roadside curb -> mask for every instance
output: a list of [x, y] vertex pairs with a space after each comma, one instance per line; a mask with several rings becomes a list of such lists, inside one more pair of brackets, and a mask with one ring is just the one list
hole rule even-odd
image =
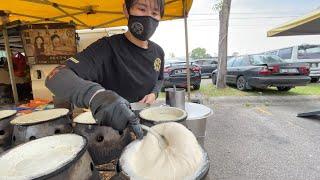
[[242, 103], [240, 104], [247, 103], [281, 103], [298, 102], [302, 102], [319, 101], [320, 103], [320, 96], [316, 95], [303, 95], [299, 96], [245, 96], [241, 97], [237, 96], [233, 97], [228, 96], [220, 97], [210, 97], [208, 103], [210, 104], [214, 104], [233, 103]]
[[[263, 104], [268, 103], [266, 104], [285, 103], [289, 103], [308, 102], [312, 102], [316, 101], [320, 102], [320, 96], [318, 95], [298, 95], [296, 96], [227, 96], [213, 97], [207, 98], [203, 97], [200, 101], [204, 104], [210, 105], [211, 104], [244, 104], [248, 103], [253, 104]], [[165, 103], [165, 98], [158, 98], [157, 101], [159, 103]], [[196, 98], [192, 98], [190, 99], [194, 99]]]

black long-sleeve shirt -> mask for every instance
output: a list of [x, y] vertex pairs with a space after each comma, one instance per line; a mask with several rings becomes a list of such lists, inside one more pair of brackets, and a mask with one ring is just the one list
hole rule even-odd
[[146, 95], [152, 92], [156, 93], [160, 91], [159, 86], [163, 80], [164, 57], [164, 53], [161, 47], [152, 41], [148, 41], [148, 49], [144, 49], [137, 46], [127, 39], [124, 34], [116, 35], [115, 36], [102, 38], [89, 46], [83, 51], [79, 53], [74, 57], [66, 61], [66, 65], [82, 79], [94, 82], [99, 84], [106, 89], [114, 91], [130, 102], [136, 102], [142, 99]]

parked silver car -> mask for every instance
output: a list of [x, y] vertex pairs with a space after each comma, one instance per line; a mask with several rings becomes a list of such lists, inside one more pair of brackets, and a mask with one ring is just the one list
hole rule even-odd
[[286, 61], [291, 63], [293, 62], [308, 63], [310, 67], [310, 72], [309, 76], [312, 78], [310, 82], [318, 82], [320, 78], [320, 45], [309, 45], [305, 44], [307, 45], [302, 45], [289, 47], [270, 51], [264, 53], [264, 54], [269, 55], [277, 55]]

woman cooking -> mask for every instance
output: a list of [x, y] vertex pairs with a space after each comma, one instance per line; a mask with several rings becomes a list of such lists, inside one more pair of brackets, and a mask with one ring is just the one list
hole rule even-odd
[[67, 60], [65, 65], [58, 67], [50, 73], [46, 81], [46, 85], [55, 95], [59, 99], [65, 99], [79, 107], [90, 108], [94, 117], [100, 125], [110, 126], [115, 129], [121, 131], [130, 125], [138, 138], [142, 138], [143, 136], [139, 120], [130, 109], [129, 102], [134, 102], [153, 103], [163, 83], [164, 52], [160, 46], [149, 40], [155, 31], [161, 18], [164, 13], [164, 0], [126, 0], [123, 9], [124, 14], [128, 21], [128, 30], [125, 34], [115, 35], [111, 37], [105, 37], [92, 44], [83, 51], [71, 58]]

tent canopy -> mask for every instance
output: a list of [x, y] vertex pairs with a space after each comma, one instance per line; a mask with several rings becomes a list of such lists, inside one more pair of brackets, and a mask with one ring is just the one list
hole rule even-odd
[[[9, 71], [15, 103], [18, 104], [18, 97], [11, 59], [11, 52], [10, 48], [7, 28], [12, 25], [8, 22], [14, 22], [21, 21], [21, 25], [45, 23], [71, 23], [75, 25], [77, 29], [86, 29], [103, 28], [121, 26], [127, 25], [127, 21], [123, 14], [123, 6], [124, 0], [8, 0], [0, 2], [0, 14], [3, 18], [5, 13], [9, 15], [9, 21], [5, 18], [0, 19], [6, 23], [4, 27], [1, 21], [0, 24], [3, 34], [8, 60]], [[165, 0], [165, 13], [162, 20], [168, 20], [184, 18], [185, 24], [186, 48], [187, 69], [189, 69], [187, 23], [186, 19], [192, 5], [193, 0]], [[190, 101], [190, 72], [187, 70], [188, 88], [188, 98]]]
[[[122, 26], [127, 25], [127, 21], [123, 14], [123, 6], [124, 0], [52, 0], [8, 0], [0, 3], [0, 11], [3, 11], [9, 14], [9, 21], [19, 20], [26, 24], [33, 24], [53, 22], [55, 23], [64, 22], [73, 22], [77, 27], [77, 29], [88, 29], [109, 27]], [[165, 0], [165, 14], [162, 20], [168, 20], [182, 18], [184, 17], [184, 8], [183, 3], [186, 1], [186, 12], [189, 12], [193, 0]]]
[[313, 35], [320, 34], [320, 9], [317, 9], [317, 10], [310, 13], [297, 19], [288, 22], [282, 25], [267, 32], [267, 36], [269, 37], [278, 36], [283, 36], [302, 35]]

